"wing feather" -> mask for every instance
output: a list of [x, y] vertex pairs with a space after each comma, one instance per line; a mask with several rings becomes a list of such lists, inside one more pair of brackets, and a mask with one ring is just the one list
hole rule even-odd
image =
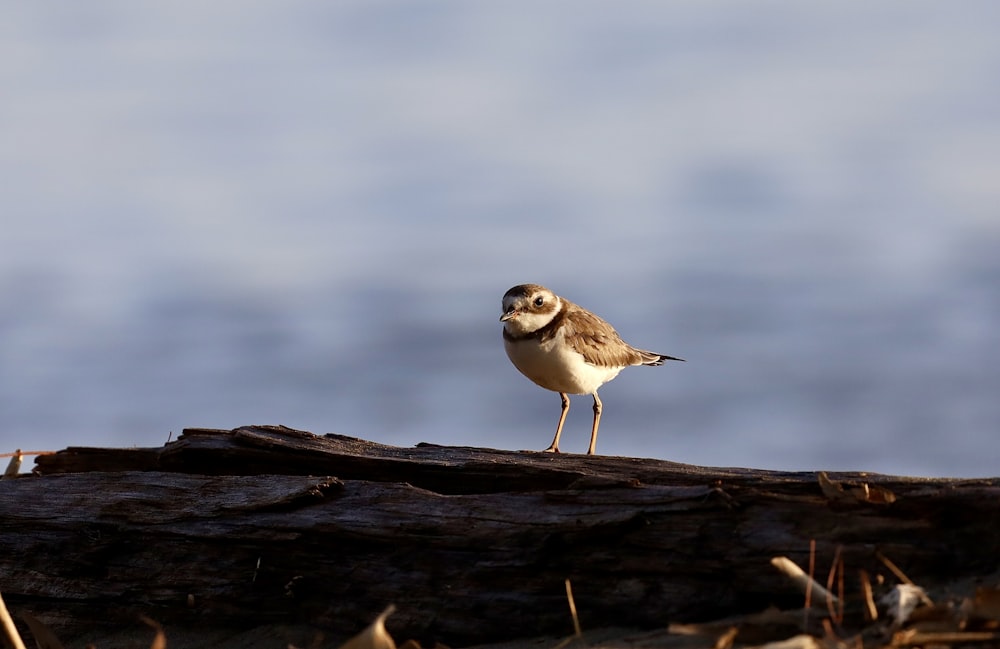
[[600, 317], [561, 297], [562, 304], [560, 309], [548, 324], [537, 330], [519, 337], [512, 336], [504, 328], [503, 337], [510, 342], [529, 338], [533, 338], [543, 343], [552, 339], [561, 333], [566, 343], [575, 351], [582, 355], [586, 363], [599, 367], [616, 368], [639, 365], [661, 366], [665, 360], [684, 361], [682, 359], [635, 348], [625, 342], [611, 325]]
[[637, 349], [625, 342], [611, 325], [598, 316], [575, 305], [571, 305], [563, 324], [565, 340], [573, 349], [582, 355], [587, 363], [600, 367], [623, 367], [651, 363], [659, 359], [659, 355]]

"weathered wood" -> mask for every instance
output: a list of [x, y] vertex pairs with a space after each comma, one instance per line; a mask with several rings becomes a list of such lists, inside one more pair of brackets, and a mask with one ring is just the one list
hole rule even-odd
[[391, 632], [460, 645], [571, 629], [562, 582], [571, 578], [580, 618], [589, 626], [661, 626], [667, 622], [709, 619], [779, 604], [801, 604], [801, 596], [769, 564], [774, 555], [786, 555], [805, 567], [812, 538], [823, 576], [839, 545], [849, 574], [887, 572], [875, 553], [882, 552], [925, 588], [992, 573], [1000, 566], [1000, 480], [933, 480], [859, 474], [831, 474], [830, 479], [889, 490], [896, 502], [823, 490], [815, 474], [693, 467], [659, 460], [515, 452], [424, 445], [407, 450], [340, 436], [321, 437], [280, 427], [247, 427], [229, 431], [191, 429], [163, 448], [120, 450], [74, 448], [36, 460], [39, 476], [0, 481], [0, 589], [12, 609], [24, 608], [66, 632], [146, 614], [166, 625], [248, 628], [263, 623], [305, 622], [346, 634], [354, 632], [391, 601], [399, 610], [387, 623]]

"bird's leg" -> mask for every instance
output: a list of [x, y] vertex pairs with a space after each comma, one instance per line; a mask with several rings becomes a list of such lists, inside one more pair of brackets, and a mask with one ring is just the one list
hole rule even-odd
[[594, 402], [593, 406], [594, 416], [593, 425], [588, 454], [593, 456], [595, 453], [597, 436], [602, 410], [602, 403], [595, 390], [593, 394]]
[[570, 403], [569, 396], [565, 393], [560, 392], [561, 403], [562, 407], [561, 414], [558, 423], [556, 432], [553, 440], [549, 447], [543, 452], [559, 453], [558, 444], [564, 423], [569, 409]]

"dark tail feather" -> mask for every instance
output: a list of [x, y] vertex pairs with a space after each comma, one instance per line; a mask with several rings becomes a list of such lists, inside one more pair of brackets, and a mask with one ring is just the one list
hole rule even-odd
[[654, 366], [658, 366], [662, 365], [664, 361], [675, 361], [686, 362], [684, 359], [645, 351], [641, 352], [643, 359], [643, 365]]

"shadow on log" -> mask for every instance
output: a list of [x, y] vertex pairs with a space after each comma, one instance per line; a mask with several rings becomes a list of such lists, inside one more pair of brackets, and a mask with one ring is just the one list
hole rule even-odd
[[808, 566], [810, 540], [816, 540], [817, 573], [825, 575], [839, 547], [854, 592], [857, 572], [887, 573], [877, 554], [888, 556], [911, 578], [928, 588], [996, 573], [1000, 559], [1000, 481], [903, 478], [868, 474], [815, 474], [698, 467], [650, 459], [532, 453], [425, 445], [403, 449], [336, 435], [322, 437], [282, 427], [256, 426], [231, 430], [189, 429], [176, 441], [154, 449], [70, 449], [37, 459], [36, 475], [0, 481], [0, 589], [12, 609], [25, 609], [67, 636], [145, 614], [169, 626], [244, 629], [266, 624], [308, 624], [345, 636], [354, 633], [391, 602], [399, 610], [387, 623], [392, 634], [460, 646], [541, 634], [565, 634], [572, 631], [563, 580], [571, 579], [579, 616], [585, 626], [663, 627], [669, 622], [698, 621], [761, 610], [770, 605], [801, 606], [803, 597], [769, 563], [778, 554]]

